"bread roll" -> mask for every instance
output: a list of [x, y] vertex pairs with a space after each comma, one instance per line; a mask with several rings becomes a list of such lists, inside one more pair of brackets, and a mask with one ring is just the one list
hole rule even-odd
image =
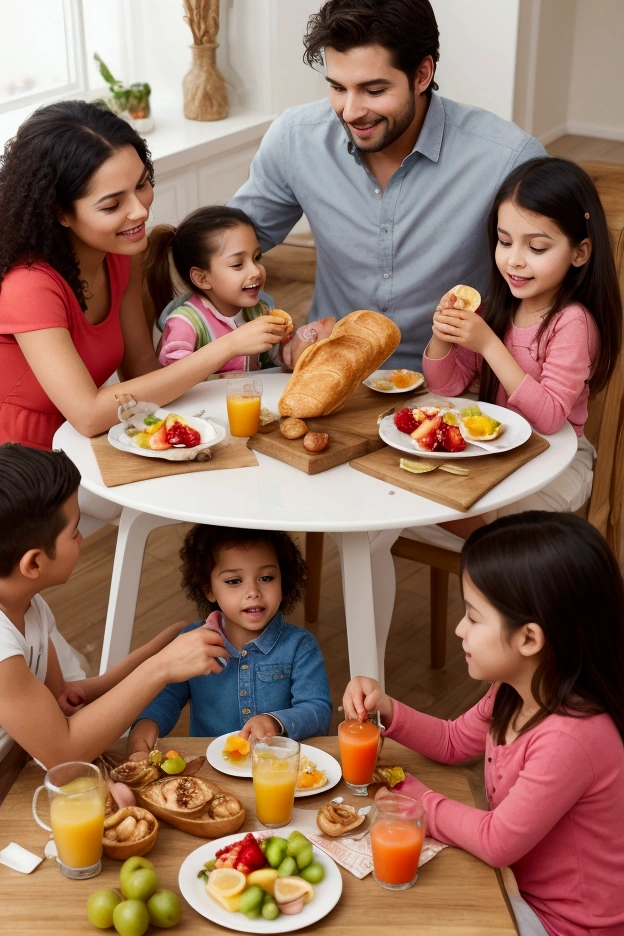
[[279, 402], [279, 411], [282, 416], [289, 416], [306, 419], [330, 414], [344, 406], [359, 384], [379, 367], [394, 351], [400, 342], [401, 334], [398, 326], [385, 316], [373, 311], [362, 310], [351, 313], [337, 323], [329, 337], [321, 340], [305, 349], [298, 360], [291, 377]]

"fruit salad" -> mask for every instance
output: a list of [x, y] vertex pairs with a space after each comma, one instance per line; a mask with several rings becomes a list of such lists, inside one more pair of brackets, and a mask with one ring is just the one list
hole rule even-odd
[[314, 886], [323, 880], [325, 873], [323, 865], [314, 860], [312, 844], [300, 831], [293, 831], [287, 839], [277, 836], [259, 839], [252, 833], [216, 852], [215, 858], [205, 863], [197, 875], [206, 881], [206, 893], [223, 908], [232, 913], [241, 912], [250, 919], [261, 917], [273, 921], [281, 914], [298, 914], [314, 897]]
[[152, 413], [148, 413], [142, 420], [143, 424], [141, 428], [135, 426], [128, 426], [125, 431], [132, 440], [133, 444], [141, 448], [162, 451], [175, 447], [184, 448], [192, 448], [200, 444], [201, 438], [200, 433], [191, 427], [183, 417], [177, 414], [170, 414], [161, 419]]
[[413, 409], [405, 408], [394, 414], [394, 424], [398, 430], [410, 436], [416, 448], [429, 452], [445, 451], [451, 453], [462, 452], [466, 447], [466, 442], [462, 436], [456, 414], [451, 409], [433, 406]]

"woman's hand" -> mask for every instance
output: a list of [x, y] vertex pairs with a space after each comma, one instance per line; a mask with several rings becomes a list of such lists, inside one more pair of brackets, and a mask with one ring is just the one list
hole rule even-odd
[[275, 736], [281, 735], [281, 727], [271, 715], [267, 714], [259, 714], [249, 719], [238, 734], [243, 738], [248, 740], [252, 733], [259, 740], [268, 742]]
[[484, 357], [493, 341], [499, 340], [490, 327], [481, 317], [478, 313], [443, 305], [444, 298], [434, 314], [432, 330], [435, 337], [444, 342], [460, 345]]
[[346, 687], [343, 697], [343, 706], [346, 719], [365, 719], [371, 711], [379, 710], [382, 722], [386, 728], [390, 725], [393, 715], [393, 699], [383, 692], [379, 683], [375, 680], [368, 677], [358, 676], [351, 680]]
[[269, 315], [263, 315], [235, 329], [228, 338], [233, 348], [233, 356], [259, 354], [269, 351], [273, 346], [283, 340], [289, 329], [279, 318]]
[[221, 633], [202, 627], [198, 627], [192, 631], [182, 634], [177, 637], [157, 655], [165, 669], [166, 682], [182, 682], [196, 676], [222, 672], [222, 665], [217, 661], [217, 657], [229, 657]]

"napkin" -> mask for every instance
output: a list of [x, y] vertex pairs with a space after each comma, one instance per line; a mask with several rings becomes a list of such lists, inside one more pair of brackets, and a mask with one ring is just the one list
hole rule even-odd
[[19, 845], [12, 842], [0, 851], [0, 863], [5, 865], [13, 870], [23, 873], [30, 874], [44, 859], [38, 856]]

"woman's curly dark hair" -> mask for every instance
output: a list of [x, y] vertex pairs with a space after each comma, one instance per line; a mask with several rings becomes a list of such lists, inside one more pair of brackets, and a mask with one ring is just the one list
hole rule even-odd
[[239, 546], [250, 547], [259, 543], [268, 544], [275, 549], [281, 574], [282, 600], [278, 609], [284, 613], [290, 613], [303, 598], [307, 579], [307, 566], [296, 544], [288, 534], [283, 532], [221, 527], [206, 525], [196, 525], [187, 534], [180, 552], [182, 577], [182, 586], [185, 590], [186, 597], [195, 602], [201, 617], [206, 617], [213, 611], [219, 608], [218, 604], [209, 602], [204, 590], [210, 588], [211, 574], [215, 567], [220, 550]]
[[148, 170], [149, 181], [154, 186], [154, 177], [150, 154], [145, 142], [132, 127], [102, 104], [79, 101], [62, 101], [38, 109], [20, 127], [15, 137], [7, 143], [0, 164], [0, 282], [11, 268], [20, 263], [47, 262], [69, 283], [82, 309], [86, 311], [85, 284], [80, 278], [79, 266], [66, 229], [59, 221], [58, 213], [72, 213], [75, 201], [87, 194], [91, 177], [104, 162], [122, 148], [129, 145], [133, 147]]

